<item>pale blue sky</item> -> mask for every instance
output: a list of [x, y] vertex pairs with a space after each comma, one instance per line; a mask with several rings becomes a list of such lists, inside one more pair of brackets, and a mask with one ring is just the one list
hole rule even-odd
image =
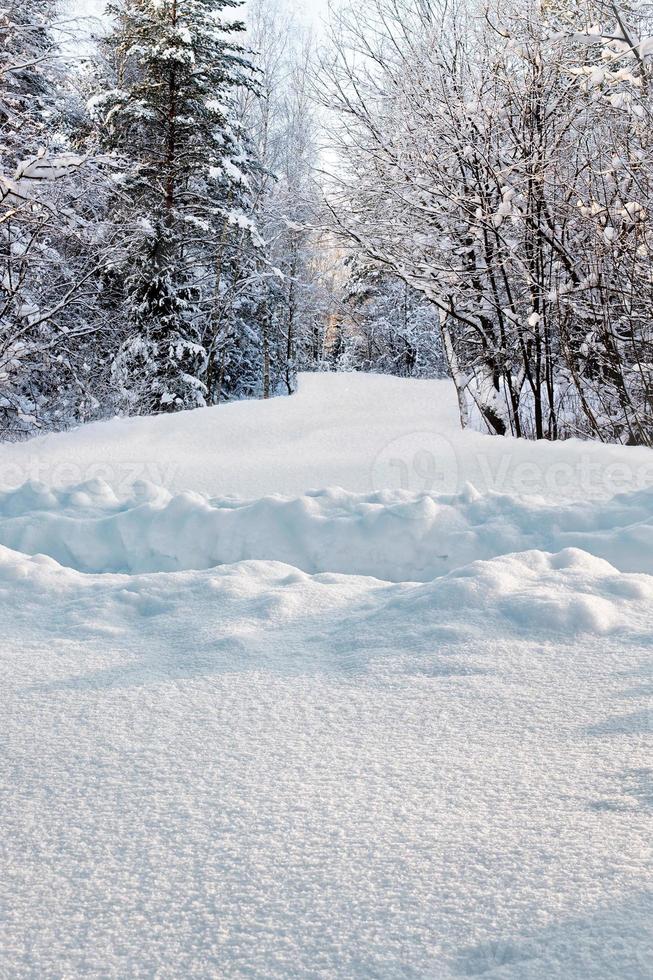
[[[307, 15], [319, 23], [320, 18], [326, 15], [328, 7], [328, 0], [286, 0], [287, 6], [295, 9], [298, 13]], [[100, 16], [108, 0], [70, 0], [70, 11], [81, 16], [96, 15]]]
[[[69, 16], [84, 18], [79, 27], [73, 45], [78, 50], [85, 50], [85, 38], [95, 30], [87, 18], [100, 18], [109, 0], [65, 0]], [[329, 0], [276, 0], [281, 8], [296, 12], [300, 19], [313, 27], [314, 32], [319, 36], [320, 32], [320, 26], [327, 18], [329, 6]], [[237, 13], [247, 22], [247, 5], [246, 1]], [[343, 0], [335, 0], [336, 4]]]

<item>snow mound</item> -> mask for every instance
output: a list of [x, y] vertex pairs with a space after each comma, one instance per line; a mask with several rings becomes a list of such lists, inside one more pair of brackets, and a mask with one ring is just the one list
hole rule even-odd
[[651, 976], [651, 653], [653, 642], [653, 452], [591, 443], [537, 444], [459, 432], [451, 384], [350, 376], [303, 376], [297, 396], [149, 418], [119, 419], [0, 449], [0, 590], [0, 782], [3, 826], [0, 907], [6, 910], [0, 977], [435, 977], [487, 976], [536, 980]]
[[608, 562], [575, 548], [568, 548], [556, 554], [534, 551], [500, 557], [489, 561], [474, 562], [426, 586], [417, 587], [410, 600], [419, 609], [437, 608], [453, 619], [458, 613], [463, 620], [472, 613], [489, 623], [493, 618], [517, 630], [544, 638], [549, 634], [562, 633], [573, 634], [580, 633], [607, 634], [627, 629], [643, 631], [650, 627], [650, 611], [653, 600], [653, 576], [620, 573]]
[[277, 560], [312, 574], [327, 572], [370, 576], [389, 581], [428, 581], [479, 560], [530, 550], [553, 552], [575, 547], [609, 562], [621, 571], [653, 574], [653, 488], [617, 496], [612, 500], [558, 504], [539, 498], [493, 493], [480, 494], [469, 485], [459, 494], [439, 495], [392, 490], [360, 495], [337, 489], [312, 492], [293, 498], [277, 495], [249, 501], [232, 498], [214, 499], [192, 492], [175, 494], [149, 483], [136, 483], [128, 495], [120, 499], [106, 482], [94, 480], [60, 491], [34, 481], [0, 495], [0, 544], [27, 554], [45, 553], [64, 565], [86, 572], [146, 572], [200, 569], [247, 560]]
[[[158, 574], [127, 574], [91, 575], [63, 566], [45, 554], [27, 556], [0, 545], [0, 598], [22, 593], [24, 598], [54, 594], [70, 589], [93, 590], [100, 586], [108, 622], [115, 625], [136, 608], [141, 616], [171, 614], [171, 629], [179, 611], [178, 592], [203, 589], [210, 580], [215, 593], [228, 595], [248, 622], [247, 633], [260, 633], [262, 649], [269, 643], [264, 626], [306, 618], [313, 606], [323, 617], [330, 606], [346, 607], [359, 596], [368, 598], [369, 614], [364, 604], [356, 613], [354, 625], [339, 624], [341, 632], [355, 637], [363, 652], [370, 643], [378, 651], [390, 642], [408, 649], [417, 634], [429, 645], [446, 624], [455, 628], [455, 637], [464, 642], [491, 631], [500, 637], [510, 630], [546, 640], [549, 635], [587, 633], [602, 635], [628, 630], [645, 638], [650, 632], [653, 603], [653, 576], [621, 573], [604, 560], [572, 547], [555, 554], [530, 551], [472, 563], [425, 584], [381, 582], [374, 578], [330, 573], [310, 574], [278, 561], [246, 561], [209, 570]], [[393, 637], [395, 623], [401, 623], [401, 632]]]
[[391, 978], [487, 975], [536, 980], [650, 976], [650, 731], [651, 579], [619, 573], [603, 561], [571, 549], [554, 556], [533, 552], [478, 562], [424, 585], [326, 573], [312, 576], [277, 562], [243, 562], [211, 569], [140, 575], [91, 575], [0, 547], [0, 693], [3, 844], [0, 905], [7, 910], [2, 977], [312, 977]]

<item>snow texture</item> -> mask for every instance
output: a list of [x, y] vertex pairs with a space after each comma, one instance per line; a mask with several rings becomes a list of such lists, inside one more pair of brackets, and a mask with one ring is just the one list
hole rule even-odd
[[[652, 567], [653, 478], [649, 451], [577, 443], [534, 446], [455, 432], [453, 395], [444, 383], [325, 377], [303, 378], [299, 395], [266, 406], [244, 403], [162, 419], [119, 420], [0, 449], [0, 678], [2, 831], [0, 977], [294, 977], [648, 979], [653, 973]], [[160, 468], [160, 480], [126, 487], [127, 471], [137, 461]], [[494, 474], [494, 486], [467, 486], [483, 472]], [[100, 460], [107, 469], [101, 479], [88, 469]], [[530, 466], [531, 493], [518, 485]]]
[[90, 424], [68, 433], [50, 434], [19, 444], [3, 446], [0, 455], [0, 488], [11, 489], [33, 480], [61, 488], [99, 477], [121, 496], [127, 496], [136, 480], [147, 481], [176, 492], [192, 490], [216, 497], [257, 498], [277, 493], [296, 497], [310, 490], [338, 487], [358, 493], [389, 489], [434, 493], [462, 491], [469, 482], [478, 490], [545, 496], [550, 501], [585, 500], [653, 486], [653, 455], [649, 449], [570, 440], [558, 443], [537, 443], [509, 438], [493, 439], [469, 430], [461, 433], [455, 391], [449, 381], [413, 381], [380, 376], [300, 374], [298, 393], [291, 398], [241, 402], [167, 416], [125, 418]]
[[128, 498], [119, 500], [106, 482], [95, 480], [60, 492], [34, 482], [0, 495], [0, 543], [23, 553], [45, 553], [65, 565], [87, 572], [140, 572], [200, 569], [251, 559], [279, 560], [311, 573], [332, 571], [396, 581], [413, 580], [426, 581], [474, 561], [531, 549], [554, 551], [570, 547], [581, 548], [613, 563], [622, 571], [653, 573], [653, 489], [619, 495], [605, 502], [579, 502], [560, 505], [526, 497], [488, 493], [482, 496], [471, 486], [458, 495], [411, 494], [405, 491], [381, 491], [364, 496], [341, 490], [316, 491], [294, 498], [271, 496], [252, 501], [212, 500], [193, 492], [172, 495], [163, 488], [144, 483], [136, 484]]

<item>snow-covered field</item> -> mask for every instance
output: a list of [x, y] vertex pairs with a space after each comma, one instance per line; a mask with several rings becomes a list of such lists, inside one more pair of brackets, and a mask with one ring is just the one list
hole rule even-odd
[[653, 452], [581, 443], [535, 445], [459, 432], [449, 383], [346, 376], [302, 376], [299, 394], [289, 399], [235, 404], [176, 416], [113, 421], [0, 449], [0, 821], [0, 977], [76, 977], [583, 978], [649, 979], [653, 969]]

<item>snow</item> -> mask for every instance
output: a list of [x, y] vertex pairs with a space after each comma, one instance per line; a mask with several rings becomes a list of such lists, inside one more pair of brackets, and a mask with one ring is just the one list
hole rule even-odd
[[42, 436], [23, 444], [3, 446], [0, 452], [0, 488], [11, 489], [33, 480], [60, 488], [98, 478], [108, 483], [120, 496], [128, 495], [135, 481], [146, 481], [177, 492], [192, 490], [214, 497], [256, 498], [276, 493], [297, 497], [309, 490], [336, 487], [360, 494], [390, 488], [433, 493], [462, 491], [468, 482], [478, 490], [545, 496], [554, 502], [602, 497], [653, 486], [653, 454], [647, 449], [569, 440], [559, 444], [538, 444], [511, 439], [493, 439], [471, 431], [460, 433], [456, 395], [449, 381], [410, 381], [380, 376], [301, 374], [298, 394], [290, 398], [235, 403], [167, 416], [129, 418], [90, 424], [68, 433]]
[[375, 577], [392, 581], [429, 580], [474, 561], [532, 549], [555, 552], [570, 547], [581, 548], [625, 571], [653, 573], [653, 488], [619, 495], [607, 501], [558, 504], [541, 499], [489, 492], [483, 496], [470, 486], [455, 495], [418, 494], [399, 490], [362, 495], [336, 489], [313, 491], [295, 498], [276, 495], [249, 501], [208, 498], [195, 492], [173, 494], [152, 484], [137, 483], [127, 497], [119, 499], [107, 483], [95, 480], [60, 491], [35, 482], [0, 495], [0, 543], [25, 553], [45, 553], [63, 564], [87, 572], [144, 572], [200, 569], [251, 559], [281, 560], [311, 574], [330, 571]]
[[652, 829], [653, 464], [651, 451], [593, 444], [536, 445], [459, 432], [449, 383], [329, 375], [303, 377], [297, 396], [160, 417], [113, 421], [0, 449], [0, 678], [2, 833], [0, 976], [511, 978], [649, 978], [653, 971]]

